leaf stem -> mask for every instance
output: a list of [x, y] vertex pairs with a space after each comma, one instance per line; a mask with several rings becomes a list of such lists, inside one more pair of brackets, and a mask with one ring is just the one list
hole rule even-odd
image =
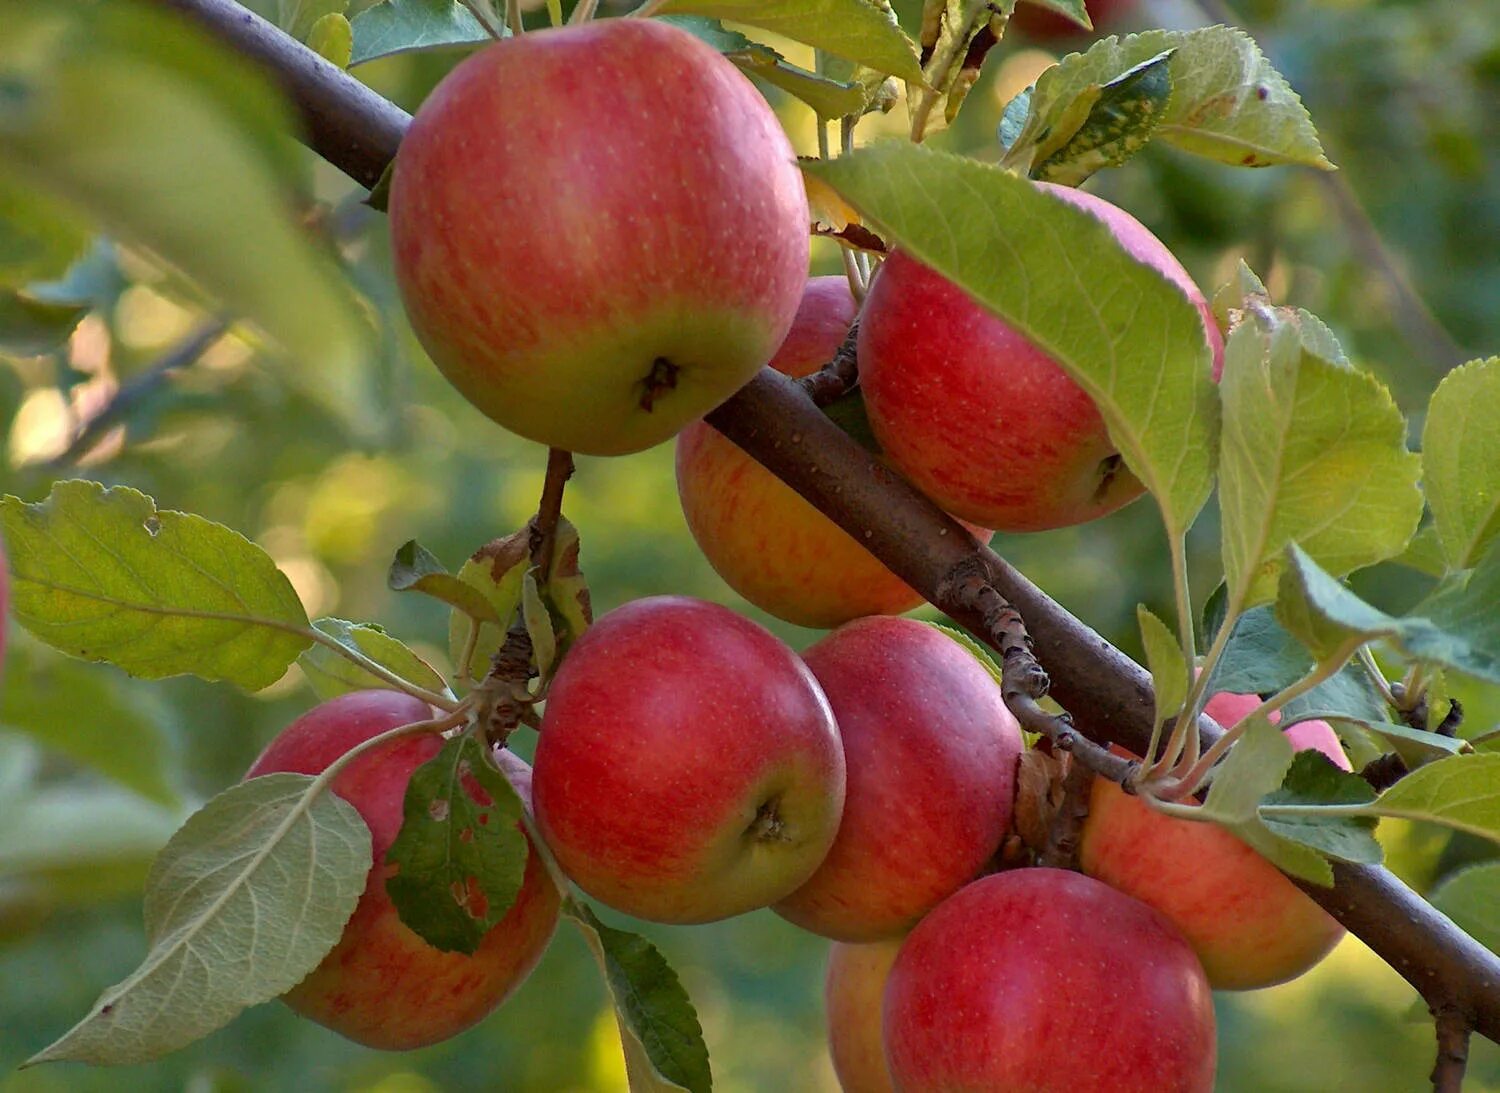
[[492, 39], [499, 40], [505, 36], [502, 28], [495, 23], [492, 12], [486, 0], [460, 0], [461, 4], [470, 12], [485, 31]]
[[1196, 703], [1202, 692], [1197, 682], [1208, 674], [1207, 668], [1200, 674], [1195, 674], [1196, 645], [1190, 586], [1188, 580], [1185, 547], [1185, 533], [1172, 536], [1170, 551], [1179, 634], [1187, 676], [1187, 700], [1178, 715], [1168, 742], [1167, 753], [1157, 760], [1158, 750], [1165, 720], [1157, 709], [1148, 749], [1144, 758], [1149, 765], [1147, 776], [1169, 769], [1176, 765], [1186, 752], [1188, 766], [1197, 760], [1200, 746], [1196, 725], [1198, 710]]
[[520, 6], [519, 0], [506, 0], [505, 7], [505, 20], [512, 36], [519, 36], [525, 33], [524, 22]]
[[1397, 701], [1391, 690], [1389, 682], [1379, 667], [1368, 644], [1363, 644], [1358, 651], [1358, 660], [1373, 684], [1377, 689], [1388, 706], [1393, 709], [1399, 709]]

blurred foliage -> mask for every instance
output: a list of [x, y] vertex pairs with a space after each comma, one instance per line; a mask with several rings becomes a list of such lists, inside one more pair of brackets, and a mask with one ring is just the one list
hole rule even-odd
[[[36, 500], [60, 477], [80, 475], [139, 488], [161, 503], [229, 524], [262, 544], [289, 575], [311, 614], [377, 621], [446, 667], [446, 612], [435, 602], [387, 593], [384, 575], [395, 547], [416, 536], [452, 569], [477, 546], [524, 523], [538, 497], [546, 453], [505, 433], [468, 407], [427, 363], [404, 323], [391, 279], [385, 222], [340, 173], [282, 139], [245, 138], [301, 181], [298, 219], [320, 252], [336, 257], [378, 337], [363, 361], [359, 418], [293, 376], [315, 372], [318, 359], [287, 359], [241, 323], [185, 359], [175, 352], [217, 316], [199, 285], [157, 253], [101, 236], [86, 208], [28, 188], [0, 157], [0, 285], [25, 288], [24, 323], [0, 322], [0, 489]], [[1332, 325], [1352, 357], [1388, 380], [1407, 413], [1419, 411], [1446, 366], [1500, 345], [1500, 0], [1328, 0], [1254, 0], [1234, 12], [1302, 95], [1341, 174], [1331, 180], [1298, 170], [1229, 171], [1159, 147], [1090, 183], [1158, 233], [1210, 291], [1246, 258], [1282, 299], [1311, 309]], [[297, 672], [255, 696], [190, 680], [135, 684], [99, 666], [96, 702], [66, 704], [66, 717], [93, 717], [87, 736], [160, 755], [160, 775], [142, 783], [138, 764], [81, 763], [38, 733], [0, 732], [0, 823], [28, 833], [24, 849], [0, 839], [0, 1091], [344, 1089], [348, 1091], [623, 1089], [623, 1068], [604, 992], [581, 940], [565, 925], [540, 968], [501, 1013], [451, 1042], [399, 1057], [362, 1050], [272, 1004], [249, 1011], [228, 1028], [160, 1063], [116, 1073], [69, 1067], [8, 1071], [63, 1030], [143, 951], [138, 894], [147, 854], [177, 817], [162, 800], [199, 801], [240, 777], [265, 741], [315, 699]], [[1394, 972], [1352, 939], [1310, 975], [1286, 987], [1219, 1000], [1221, 1090], [1267, 1092], [1419, 1089], [1433, 1056], [1429, 1023], [1404, 1020], [1415, 996]], [[696, 929], [643, 927], [676, 966], [699, 1006], [720, 1090], [834, 1089], [823, 1043], [820, 990], [824, 943], [765, 913]], [[676, 502], [669, 446], [621, 460], [581, 459], [565, 508], [583, 535], [583, 562], [599, 612], [641, 595], [681, 591], [731, 604], [801, 647], [815, 636], [768, 619], [730, 593], [693, 546]], [[1088, 527], [999, 539], [997, 549], [1108, 638], [1139, 657], [1135, 603], [1172, 615], [1164, 540], [1152, 508], [1140, 503]], [[933, 143], [994, 159], [999, 108], [1050, 59], [1020, 36], [997, 47], [957, 123]], [[1398, 823], [1381, 829], [1393, 868], [1421, 889], [1493, 849]], [[356, 70], [376, 90], [413, 109], [461, 53], [385, 57]], [[1413, 572], [1387, 564], [1358, 576], [1357, 590], [1392, 610], [1413, 603], [1426, 588]], [[34, 702], [48, 656], [15, 633], [4, 710]], [[1198, 602], [1218, 583], [1216, 517], [1210, 508], [1189, 537]], [[1190, 27], [1225, 15], [1184, 0], [1141, 2], [1128, 25]], [[1500, 698], [1452, 679], [1451, 691], [1466, 698], [1470, 735], [1500, 724]], [[1476, 1040], [1468, 1089], [1500, 1091], [1500, 1048]], [[801, 152], [817, 146], [811, 110], [770, 91]], [[861, 123], [865, 137], [904, 129], [905, 105]], [[1419, 291], [1429, 317], [1393, 289], [1392, 270]], [[127, 769], [156, 804], [104, 779]], [[817, 245], [818, 273], [839, 269], [832, 247]], [[273, 19], [298, 5], [261, 0], [251, 6]], [[1372, 230], [1383, 240], [1392, 269], [1371, 261]], [[809, 50], [774, 41], [793, 62], [812, 67]], [[241, 230], [224, 237], [226, 247], [256, 246]], [[190, 148], [205, 135], [184, 129], [171, 138]], [[920, 4], [896, 3], [909, 27]], [[0, 86], [0, 119], [15, 105]]]

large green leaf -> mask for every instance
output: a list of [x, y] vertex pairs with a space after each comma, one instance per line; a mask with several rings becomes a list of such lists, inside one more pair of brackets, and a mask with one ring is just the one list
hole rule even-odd
[[265, 552], [232, 530], [197, 516], [157, 509], [152, 498], [125, 486], [107, 489], [95, 482], [74, 480], [57, 483], [46, 501], [27, 505], [13, 496], [0, 500], [0, 523], [12, 566], [14, 619], [47, 644], [81, 659], [111, 662], [134, 675], [153, 679], [189, 672], [209, 680], [225, 680], [255, 691], [276, 681], [308, 643], [306, 615], [291, 585]]
[[[312, 626], [349, 649], [389, 670], [405, 680], [429, 691], [442, 693], [447, 690], [446, 682], [436, 670], [403, 643], [376, 624], [357, 623], [329, 617], [317, 620]], [[373, 688], [388, 688], [391, 684], [354, 661], [321, 644], [315, 644], [303, 652], [297, 661], [318, 697], [325, 700], [349, 692]]]
[[178, 798], [167, 775], [171, 765], [158, 721], [162, 713], [136, 688], [117, 686], [112, 674], [28, 647], [7, 649], [7, 668], [0, 694], [0, 726], [26, 734], [39, 743], [114, 780], [153, 801], [170, 804]]
[[529, 845], [516, 825], [523, 806], [512, 786], [490, 758], [482, 737], [468, 732], [446, 741], [438, 755], [414, 771], [406, 789], [402, 826], [386, 857], [398, 871], [386, 881], [387, 889], [403, 923], [437, 949], [473, 954], [491, 928], [507, 914], [522, 885]]
[[1405, 448], [1406, 424], [1388, 392], [1373, 376], [1348, 368], [1308, 349], [1323, 344], [1321, 327], [1308, 316], [1267, 306], [1247, 310], [1227, 342], [1222, 380], [1223, 422], [1219, 467], [1224, 570], [1232, 604], [1251, 605], [1274, 598], [1282, 550], [1293, 541], [1324, 568], [1339, 575], [1398, 554], [1414, 532], [1422, 511], [1419, 458]]
[[1480, 568], [1458, 574], [1415, 610], [1422, 613], [1404, 617], [1391, 616], [1360, 599], [1293, 545], [1286, 550], [1286, 567], [1281, 577], [1276, 610], [1279, 621], [1322, 662], [1371, 640], [1392, 640], [1413, 657], [1434, 661], [1492, 682], [1500, 682], [1500, 623], [1494, 605], [1500, 601], [1500, 549], [1492, 550]]
[[1500, 533], [1500, 356], [1465, 363], [1445, 376], [1430, 400], [1423, 433], [1423, 471], [1427, 498], [1450, 567], [1460, 570], [1475, 565]]
[[149, 877], [144, 910], [149, 953], [129, 977], [104, 992], [83, 1021], [27, 1063], [72, 1060], [101, 1064], [128, 1064], [153, 1060], [223, 1026], [245, 1007], [275, 998], [302, 980], [335, 945], [363, 890], [371, 863], [370, 833], [353, 807], [331, 792], [309, 794], [314, 778], [284, 773], [251, 780], [220, 794], [187, 821], [160, 853]]
[[1171, 50], [1170, 74], [1172, 93], [1153, 135], [1194, 153], [1236, 166], [1258, 166], [1287, 163], [1330, 168], [1306, 111], [1294, 91], [1272, 67], [1249, 36], [1237, 28], [1215, 26], [1188, 31], [1155, 30], [1128, 36], [1103, 38], [1084, 53], [1069, 55], [1040, 76], [1025, 105], [1025, 124], [1010, 120], [1010, 161], [1029, 167], [1036, 146], [1060, 147], [1080, 127], [1097, 92], [1145, 61]]
[[492, 40], [491, 36], [468, 8], [457, 0], [380, 0], [350, 19], [353, 39], [349, 65], [354, 66], [390, 54], [439, 48], [476, 47]]
[[1444, 878], [1430, 895], [1431, 902], [1474, 938], [1495, 952], [1500, 953], [1500, 916], [1495, 913], [1500, 904], [1500, 862], [1488, 862], [1459, 870]]
[[849, 59], [876, 70], [920, 84], [923, 74], [911, 42], [896, 24], [878, 6], [865, 0], [666, 0], [656, 14], [702, 15], [763, 29]]
[[803, 164], [804, 171], [835, 188], [879, 233], [960, 286], [1049, 354], [1096, 401], [1128, 466], [1157, 498], [1172, 536], [1183, 533], [1210, 494], [1217, 451], [1218, 407], [1200, 315], [1179, 289], [1127, 254], [1101, 221], [1000, 168], [901, 142], [888, 142], [834, 160]]
[[0, 98], [0, 176], [55, 197], [122, 239], [150, 249], [218, 298], [225, 310], [254, 322], [298, 362], [283, 374], [335, 410], [352, 429], [373, 418], [371, 394], [361, 366], [370, 348], [370, 333], [332, 260], [313, 244], [294, 219], [291, 187], [300, 171], [288, 137], [294, 130], [288, 112], [268, 79], [178, 18], [122, 0], [107, 5], [21, 0], [6, 10], [7, 33], [33, 45], [31, 49], [0, 49], [0, 79], [10, 90]]
[[631, 1093], [663, 1093], [674, 1090], [705, 1093], [713, 1088], [709, 1058], [698, 1017], [674, 970], [652, 944], [641, 936], [604, 925], [586, 903], [570, 898], [564, 902], [564, 912], [578, 926], [605, 976], [619, 1024]]

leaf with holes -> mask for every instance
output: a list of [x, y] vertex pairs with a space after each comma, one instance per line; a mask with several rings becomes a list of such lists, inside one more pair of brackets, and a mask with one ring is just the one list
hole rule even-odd
[[354, 807], [330, 792], [312, 793], [313, 777], [283, 773], [250, 780], [218, 795], [187, 821], [160, 853], [148, 879], [144, 910], [148, 949], [144, 962], [126, 979], [105, 991], [85, 1019], [26, 1063], [69, 1060], [108, 1065], [139, 1063], [157, 1058], [224, 1026], [245, 1007], [274, 999], [301, 981], [335, 945], [363, 890], [371, 863], [371, 838]]
[[564, 901], [563, 912], [579, 927], [606, 980], [619, 1024], [631, 1093], [655, 1093], [676, 1090], [705, 1093], [713, 1088], [709, 1058], [698, 1017], [674, 970], [652, 944], [640, 936], [604, 925], [586, 903], [570, 898]]
[[153, 679], [188, 673], [257, 690], [276, 681], [308, 643], [306, 615], [289, 581], [263, 550], [232, 530], [197, 516], [157, 508], [152, 498], [127, 487], [106, 488], [95, 482], [72, 480], [55, 484], [47, 500], [29, 505], [12, 496], [0, 500], [0, 523], [12, 566], [12, 617], [39, 639], [72, 656], [115, 664], [133, 675]]
[[516, 826], [523, 806], [511, 784], [490, 759], [482, 737], [469, 732], [448, 740], [436, 756], [413, 772], [405, 794], [402, 826], [385, 859], [398, 870], [385, 884], [402, 922], [437, 949], [473, 954], [491, 928], [503, 918], [513, 904], [523, 880], [528, 851], [526, 839]]

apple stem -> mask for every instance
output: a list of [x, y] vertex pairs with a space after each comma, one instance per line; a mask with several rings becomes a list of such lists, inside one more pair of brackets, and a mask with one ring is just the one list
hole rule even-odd
[[1037, 858], [1037, 865], [1064, 869], [1076, 869], [1083, 824], [1088, 815], [1094, 775], [1085, 763], [1071, 756], [1067, 756], [1067, 769], [1062, 782], [1062, 800], [1049, 824], [1046, 841]]
[[545, 479], [536, 517], [532, 524], [530, 548], [533, 564], [544, 578], [550, 573], [555, 531], [559, 521], [564, 490], [575, 469], [572, 453], [564, 449], [550, 448]]

